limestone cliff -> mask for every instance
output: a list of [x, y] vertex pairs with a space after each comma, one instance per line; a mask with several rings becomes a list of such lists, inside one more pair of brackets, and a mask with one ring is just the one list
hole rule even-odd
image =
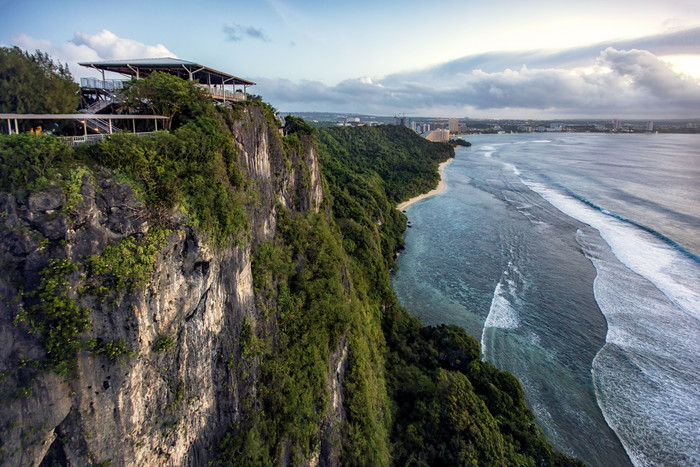
[[[250, 259], [255, 244], [273, 239], [277, 225], [277, 205], [299, 212], [320, 210], [323, 198], [317, 155], [310, 141], [285, 150], [278, 133], [258, 106], [247, 106], [228, 124], [250, 196], [246, 209], [250, 232], [234, 246], [212, 246], [205, 235], [190, 226], [187, 216], [176, 208], [162, 214], [157, 227], [143, 202], [130, 185], [105, 168], [96, 167], [80, 176], [78, 204], [67, 212], [65, 191], [55, 185], [22, 197], [7, 193], [0, 194], [0, 364], [2, 407], [0, 411], [0, 465], [47, 465], [53, 462], [74, 465], [204, 465], [214, 457], [217, 440], [231, 427], [240, 422], [246, 404], [256, 404], [256, 363], [242, 360], [239, 340], [245, 325], [255, 327], [263, 312], [256, 303]], [[47, 352], [38, 335], [31, 333], [31, 323], [15, 318], [47, 296], [69, 299], [88, 312], [91, 327], [80, 338], [93, 340], [95, 350], [80, 350], [76, 370], [60, 376], [54, 371], [40, 371], [36, 364]], [[103, 294], [90, 274], [90, 260], [127, 241], [132, 253], [146, 256], [154, 244], [154, 260], [145, 281], [112, 279], [123, 287]], [[348, 351], [342, 338], [331, 357], [328, 372], [329, 409], [318, 435], [336, 430], [343, 416], [342, 385]], [[338, 448], [320, 440], [318, 454], [308, 462], [336, 463]], [[68, 264], [54, 278], [60, 279], [50, 291], [46, 283], [49, 268]]]

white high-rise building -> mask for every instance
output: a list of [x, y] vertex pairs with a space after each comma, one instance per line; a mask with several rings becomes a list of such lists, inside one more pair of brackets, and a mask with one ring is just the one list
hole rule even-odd
[[455, 134], [459, 132], [459, 123], [457, 118], [450, 118], [449, 121], [449, 129], [450, 133]]

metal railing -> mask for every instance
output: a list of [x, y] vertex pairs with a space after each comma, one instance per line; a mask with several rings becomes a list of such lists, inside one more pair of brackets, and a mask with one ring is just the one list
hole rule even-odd
[[[84, 143], [93, 144], [111, 137], [111, 134], [90, 134], [92, 135], [87, 135], [67, 137], [62, 137], [60, 138], [66, 145], [74, 147]], [[156, 132], [137, 132], [135, 133], [128, 133], [138, 137], [148, 136]]]
[[78, 113], [95, 114], [100, 111], [107, 107], [116, 101], [115, 99], [108, 99], [104, 100], [99, 100], [95, 102], [86, 108], [80, 109], [77, 111]]
[[88, 118], [84, 122], [89, 128], [93, 129], [97, 132], [106, 133], [110, 133], [111, 131], [110, 125], [108, 120]]
[[[80, 83], [83, 88], [101, 89], [105, 91], [114, 91], [123, 89], [123, 82], [129, 80], [119, 80], [117, 79], [103, 80], [96, 78], [81, 78]], [[214, 98], [231, 100], [236, 101], [246, 101], [246, 94], [239, 90], [233, 91], [226, 89], [199, 84], [197, 86], [207, 91]]]
[[116, 90], [123, 89], [123, 84], [125, 80], [112, 79], [108, 80], [103, 80], [95, 78], [81, 78], [80, 83], [81, 87], [88, 88], [102, 89], [106, 91], [112, 91]]
[[246, 94], [240, 90], [232, 91], [218, 87], [212, 87], [205, 85], [198, 84], [198, 87], [204, 90], [212, 96], [212, 97], [220, 99], [225, 99], [235, 101], [246, 101]]

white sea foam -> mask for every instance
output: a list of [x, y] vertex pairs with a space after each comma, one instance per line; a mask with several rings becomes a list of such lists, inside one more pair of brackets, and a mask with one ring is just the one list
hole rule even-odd
[[487, 158], [491, 158], [491, 157], [493, 153], [496, 149], [494, 146], [490, 145], [483, 145], [478, 148], [479, 151], [483, 152], [484, 157]]
[[519, 171], [515, 165], [508, 163], [504, 162], [504, 165], [507, 169], [512, 171], [516, 176], [520, 176], [521, 174], [521, 172]]
[[678, 312], [676, 305], [645, 279], [632, 272], [615, 258], [596, 234], [579, 231], [577, 239], [597, 270], [594, 286], [595, 298], [608, 323], [607, 342], [594, 359], [592, 373], [598, 402], [608, 424], [614, 429], [635, 465], [700, 465], [700, 450], [697, 445], [700, 416], [700, 360], [697, 353], [697, 341], [700, 331], [697, 322], [688, 315]]
[[[516, 280], [523, 284], [523, 277], [517, 266], [510, 261], [507, 268], [503, 273], [501, 279], [495, 288], [488, 314], [483, 326], [481, 340], [481, 345], [482, 353], [486, 358], [490, 353], [490, 341], [493, 336], [494, 329], [507, 330], [517, 329], [520, 326], [518, 314], [514, 306], [518, 304], [520, 301], [517, 295], [518, 287]], [[513, 246], [511, 246], [511, 258], [516, 254]]]
[[496, 286], [487, 318], [484, 324], [484, 328], [514, 329], [518, 327], [518, 318], [516, 310], [512, 307], [507, 297], [511, 292], [504, 289], [502, 281]]
[[540, 183], [522, 181], [529, 187], [562, 212], [592, 227], [600, 236], [590, 229], [578, 232], [577, 239], [596, 268], [597, 274], [594, 284], [595, 298], [608, 323], [606, 343], [595, 358], [592, 371], [598, 403], [608, 423], [617, 434], [635, 465], [650, 465], [666, 463], [674, 465], [700, 465], [700, 450], [698, 446], [700, 419], [700, 358], [698, 354], [700, 335], [700, 266], [681, 252], [640, 228]]
[[650, 281], [684, 312], [700, 321], [700, 266], [671, 246], [661, 241], [649, 233], [627, 222], [617, 219], [574, 198], [554, 190], [540, 183], [523, 180], [526, 185], [562, 212], [598, 230], [617, 258], [633, 271]]

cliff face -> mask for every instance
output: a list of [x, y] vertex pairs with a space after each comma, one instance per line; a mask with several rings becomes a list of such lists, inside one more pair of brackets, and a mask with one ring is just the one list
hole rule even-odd
[[[147, 209], [127, 183], [120, 183], [114, 173], [99, 167], [79, 179], [79, 203], [67, 214], [65, 192], [55, 185], [21, 199], [7, 193], [0, 194], [0, 260], [4, 274], [0, 278], [0, 384], [2, 409], [0, 413], [0, 465], [39, 465], [50, 460], [78, 466], [110, 461], [112, 465], [204, 465], [214, 457], [216, 441], [240, 422], [247, 408], [257, 403], [256, 375], [258, 363], [241, 355], [240, 337], [246, 326], [255, 328], [263, 313], [256, 304], [250, 258], [255, 245], [275, 237], [278, 203], [293, 211], [319, 211], [323, 196], [317, 157], [311, 143], [283, 151], [282, 144], [259, 107], [249, 106], [229, 125], [238, 154], [238, 162], [254, 196], [246, 207], [251, 233], [235, 246], [213, 248], [204, 236], [188, 225], [186, 216], [175, 210], [164, 214], [157, 228], [147, 214]], [[45, 356], [46, 347], [27, 321], [18, 323], [15, 317], [48, 297], [66, 297], [88, 312], [91, 327], [80, 337], [93, 339], [95, 351], [80, 350], [76, 369], [63, 376], [37, 369], [34, 363]], [[127, 250], [144, 259], [151, 254], [148, 248], [155, 245], [151, 270], [143, 282], [134, 280], [121, 287], [101, 294], [90, 274], [96, 270], [90, 258], [98, 257], [117, 245], [136, 245]], [[329, 410], [318, 437], [327, 439], [342, 418], [342, 384], [347, 358], [347, 345], [341, 340], [331, 357], [328, 372]], [[53, 275], [63, 280], [53, 289], [48, 289], [46, 268], [56, 264], [52, 259], [67, 260], [73, 266]], [[319, 441], [321, 463], [335, 463], [338, 447]], [[120, 343], [112, 353], [107, 343]]]

